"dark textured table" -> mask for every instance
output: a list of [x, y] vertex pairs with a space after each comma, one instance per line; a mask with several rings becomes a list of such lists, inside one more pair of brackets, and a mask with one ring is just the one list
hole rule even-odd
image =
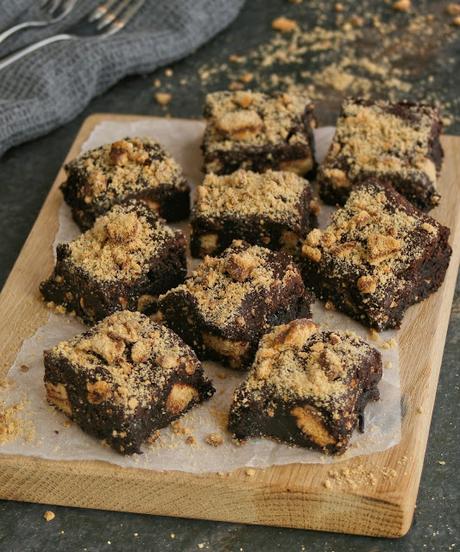
[[[413, 528], [402, 540], [388, 540], [294, 530], [158, 517], [9, 502], [0, 502], [0, 551], [65, 550], [123, 550], [188, 551], [197, 550], [236, 551], [305, 550], [309, 552], [372, 551], [402, 550], [415, 552], [456, 550], [460, 546], [458, 538], [459, 461], [457, 435], [458, 411], [458, 372], [460, 352], [460, 294], [457, 286], [426, 457]], [[174, 116], [199, 118], [204, 90], [226, 85], [228, 81], [224, 71], [217, 72], [214, 81], [204, 83], [196, 77], [199, 68], [210, 60], [225, 62], [229, 54], [242, 53], [272, 36], [271, 21], [279, 15], [290, 15], [307, 27], [320, 20], [321, 5], [330, 12], [335, 2], [306, 1], [296, 6], [284, 0], [248, 0], [246, 7], [232, 26], [209, 44], [187, 59], [174, 65], [174, 75], [166, 78], [161, 70], [154, 74], [129, 78], [92, 102], [78, 118], [47, 136], [9, 151], [0, 162], [0, 281], [4, 282], [28, 234], [51, 184], [83, 120], [93, 112], [111, 112], [162, 115], [166, 110], [153, 102], [153, 79], [160, 78], [160, 89], [169, 91], [174, 95], [168, 111]], [[439, 91], [442, 100], [448, 103], [452, 117], [460, 115], [456, 104], [460, 81], [460, 29], [458, 39], [438, 40], [438, 48], [430, 48], [429, 57], [424, 58], [413, 78], [429, 83], [433, 92]], [[319, 101], [320, 122], [330, 123], [336, 114], [327, 101]], [[360, 2], [368, 10], [379, 9], [391, 11], [384, 2]], [[420, 2], [416, 5], [422, 10], [439, 10], [441, 2]], [[51, 508], [57, 517], [45, 524], [42, 513]], [[322, 17], [323, 25], [333, 25], [334, 17]], [[453, 119], [450, 132], [458, 133], [460, 125]]]

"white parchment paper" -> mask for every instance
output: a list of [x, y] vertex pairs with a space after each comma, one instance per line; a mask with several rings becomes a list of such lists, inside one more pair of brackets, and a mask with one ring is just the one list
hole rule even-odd
[[[143, 454], [124, 457], [84, 433], [74, 424], [68, 424], [67, 418], [47, 404], [43, 384], [43, 350], [82, 331], [85, 326], [70, 316], [50, 314], [48, 322], [24, 342], [7, 377], [15, 383], [0, 394], [0, 399], [12, 404], [26, 397], [27, 401], [23, 416], [34, 423], [36, 436], [32, 441], [19, 439], [0, 445], [0, 453], [33, 456], [57, 460], [103, 460], [120, 466], [159, 470], [176, 470], [196, 473], [207, 472], [224, 472], [243, 467], [257, 467], [293, 463], [330, 463], [387, 449], [399, 442], [401, 421], [398, 347], [388, 347], [389, 340], [397, 340], [397, 331], [382, 332], [378, 340], [371, 343], [381, 349], [384, 365], [384, 375], [380, 385], [381, 400], [366, 407], [365, 433], [355, 432], [349, 450], [341, 457], [328, 457], [316, 452], [275, 443], [264, 439], [252, 440], [242, 446], [234, 445], [226, 429], [226, 418], [233, 391], [243, 376], [215, 363], [205, 362], [205, 369], [217, 389], [215, 396], [208, 402], [195, 408], [181, 419], [179, 431], [165, 428], [155, 443], [144, 447]], [[153, 119], [144, 121], [103, 122], [97, 125], [83, 146], [82, 151], [128, 136], [150, 136], [162, 142], [182, 166], [186, 175], [195, 186], [200, 180], [201, 159], [199, 147], [203, 130], [203, 122], [173, 119]], [[346, 316], [324, 309], [318, 301], [313, 308], [313, 317], [315, 321], [336, 329], [351, 329], [363, 337], [369, 339], [369, 331]], [[63, 203], [60, 210], [60, 223], [54, 244], [72, 239], [79, 233], [67, 206]], [[330, 142], [334, 128], [327, 127], [316, 130], [317, 158], [322, 159]], [[224, 443], [216, 448], [208, 445], [205, 440], [212, 432], [223, 436]], [[322, 207], [319, 226], [325, 227], [331, 208]], [[187, 222], [174, 225], [188, 231]], [[192, 445], [185, 442], [191, 435], [196, 443]], [[189, 259], [190, 267], [198, 261]]]

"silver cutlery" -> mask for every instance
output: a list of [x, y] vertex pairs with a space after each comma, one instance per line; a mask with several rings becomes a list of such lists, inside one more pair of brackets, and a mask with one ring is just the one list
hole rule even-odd
[[[95, 24], [95, 31], [92, 36], [100, 38], [111, 36], [123, 29], [136, 14], [144, 4], [146, 0], [105, 0], [94, 10], [89, 14], [88, 21]], [[30, 45], [8, 56], [0, 61], [0, 70], [1, 70], [29, 54], [50, 44], [61, 41], [83, 38], [83, 35], [75, 34], [57, 34]]]
[[78, 1], [76, 0], [45, 0], [41, 6], [45, 16], [43, 20], [28, 21], [20, 23], [11, 27], [0, 33], [0, 45], [9, 37], [18, 32], [26, 29], [44, 27], [58, 22], [65, 18], [73, 9]]

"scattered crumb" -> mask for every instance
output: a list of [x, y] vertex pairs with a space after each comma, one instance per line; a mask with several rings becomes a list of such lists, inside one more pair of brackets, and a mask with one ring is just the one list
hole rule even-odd
[[245, 475], [251, 477], [252, 477], [256, 474], [256, 470], [253, 468], [247, 468], [245, 471]]
[[446, 8], [446, 12], [450, 15], [455, 16], [460, 15], [460, 3], [449, 3]]
[[196, 444], [196, 440], [194, 436], [193, 435], [189, 435], [185, 440], [185, 442], [186, 444], [191, 446]]
[[35, 436], [35, 428], [32, 422], [24, 420], [20, 417], [19, 413], [23, 411], [25, 406], [25, 402], [24, 400], [11, 405], [7, 405], [2, 401], [0, 401], [0, 445], [15, 440], [20, 437], [24, 438], [27, 442], [31, 442]]
[[173, 70], [170, 68], [166, 68], [168, 69], [165, 69], [164, 73], [166, 77], [169, 77], [173, 76]]
[[46, 522], [49, 522], [55, 519], [55, 514], [53, 511], [49, 511], [49, 510], [44, 512], [43, 517]]
[[155, 79], [153, 83], [153, 84], [155, 88], [159, 88], [161, 85], [161, 81], [159, 79]]
[[386, 341], [381, 345], [383, 349], [393, 349], [397, 347], [397, 342], [395, 338], [392, 338]]
[[418, 406], [416, 410], [417, 413], [420, 414], [424, 411], [423, 410], [422, 406]]
[[247, 72], [240, 76], [239, 80], [244, 83], [248, 83], [252, 81], [254, 77], [255, 76], [251, 73]]
[[332, 488], [332, 484], [330, 480], [328, 479], [326, 479], [323, 483], [323, 484], [325, 488], [330, 489]]
[[411, 7], [411, 0], [396, 0], [398, 1], [394, 2], [392, 6], [394, 10], [400, 11], [402, 12], [406, 12], [410, 11]]
[[172, 100], [172, 94], [164, 92], [159, 92], [154, 94], [156, 95], [154, 96], [156, 101], [159, 105], [164, 106], [168, 105]]
[[173, 533], [171, 533], [170, 536], [171, 539], [175, 539], [175, 536], [177, 536]]
[[180, 420], [176, 420], [171, 423], [171, 427], [174, 434], [177, 435], [189, 435], [190, 433], [190, 429], [182, 425], [181, 421]]
[[209, 445], [215, 447], [222, 445], [224, 441], [223, 437], [219, 434], [215, 433], [211, 433], [205, 438], [205, 442]]
[[272, 21], [272, 29], [282, 32], [292, 32], [298, 29], [298, 25], [296, 21], [285, 17], [281, 16]]
[[24, 373], [25, 373], [29, 371], [30, 369], [30, 367], [24, 364], [22, 366], [21, 364], [20, 371]]
[[393, 363], [390, 361], [386, 361], [385, 364], [385, 369], [391, 369], [393, 367]]
[[205, 543], [200, 543], [197, 545], [199, 549], [203, 549], [205, 545]]
[[327, 310], [331, 311], [335, 310], [335, 307], [332, 301], [329, 300], [325, 302], [324, 307]]
[[438, 460], [437, 463], [441, 465], [445, 465], [447, 463], [443, 460]]
[[379, 342], [380, 340], [380, 334], [374, 329], [370, 329], [369, 332], [369, 338], [374, 341]]

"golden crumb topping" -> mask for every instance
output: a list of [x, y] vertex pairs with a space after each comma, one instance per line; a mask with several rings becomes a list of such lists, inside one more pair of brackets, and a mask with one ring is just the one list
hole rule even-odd
[[219, 150], [233, 150], [238, 143], [249, 146], [263, 145], [268, 143], [275, 144], [282, 142], [300, 142], [308, 144], [308, 139], [304, 130], [296, 127], [302, 126], [301, 120], [306, 108], [313, 108], [308, 98], [284, 93], [276, 96], [271, 96], [261, 93], [247, 91], [225, 92], [208, 93], [206, 100], [205, 115], [208, 121], [205, 139], [208, 151]]
[[61, 342], [49, 352], [54, 355], [64, 358], [73, 364], [77, 371], [85, 372], [88, 400], [94, 404], [111, 401], [131, 412], [139, 406], [144, 407], [149, 406], [155, 398], [155, 393], [160, 393], [169, 380], [172, 373], [182, 368], [188, 373], [193, 373], [199, 366], [199, 362], [191, 349], [187, 346], [169, 329], [153, 322], [147, 317], [138, 312], [122, 311], [109, 316], [89, 331], [70, 340]]
[[259, 392], [265, 396], [268, 387], [273, 395], [284, 401], [308, 400], [317, 406], [334, 404], [340, 406], [341, 399], [349, 395], [356, 372], [371, 352], [371, 347], [353, 332], [331, 331], [322, 330], [318, 325], [307, 319], [299, 319], [284, 325], [278, 326], [262, 338], [255, 360], [244, 386], [252, 394]]
[[337, 210], [332, 216], [330, 225], [323, 231], [316, 229], [309, 233], [302, 249], [303, 255], [311, 261], [327, 265], [330, 277], [341, 279], [346, 278], [355, 279], [358, 289], [364, 294], [371, 294], [383, 298], [388, 284], [395, 286], [403, 285], [402, 273], [438, 239], [440, 226], [432, 218], [403, 203], [398, 203], [389, 187], [375, 183], [368, 182], [353, 189], [344, 207]]
[[[300, 288], [297, 293], [303, 293], [300, 274], [296, 266], [283, 254], [258, 246], [248, 246], [237, 239], [220, 257], [206, 257], [186, 282], [167, 293], [164, 297], [170, 294], [184, 293], [191, 296], [196, 303], [198, 311], [205, 321], [209, 324], [221, 327], [244, 323], [242, 315], [242, 305], [254, 294], [258, 294], [265, 303], [265, 309], [277, 308], [284, 289], [292, 280], [298, 280]], [[263, 323], [263, 314], [259, 311], [259, 317]], [[249, 313], [250, 317], [254, 315]]]
[[266, 217], [281, 223], [289, 220], [300, 225], [302, 200], [305, 189], [308, 184], [306, 180], [291, 172], [268, 171], [261, 174], [243, 170], [239, 170], [229, 175], [221, 176], [210, 174], [205, 177], [202, 185], [197, 188], [197, 199], [195, 205], [195, 216], [204, 216], [209, 218], [220, 217], [230, 214], [234, 216], [243, 216], [254, 215]]
[[68, 245], [70, 261], [93, 277], [103, 281], [120, 280], [131, 280], [138, 277], [147, 270], [152, 259], [175, 235], [175, 231], [167, 226], [147, 208], [139, 204], [117, 205], [106, 214], [97, 219], [94, 226]]
[[429, 156], [429, 150], [432, 128], [439, 116], [434, 107], [405, 104], [403, 109], [397, 104], [381, 101], [370, 104], [348, 100], [343, 103], [342, 113], [338, 121], [335, 136], [321, 170], [322, 174], [339, 187], [349, 187], [354, 179], [364, 172], [369, 175], [382, 175], [403, 174], [408, 177], [424, 176], [434, 185], [436, 181], [436, 168]]
[[106, 202], [110, 200], [133, 192], [155, 188], [163, 184], [185, 189], [187, 185], [180, 167], [157, 141], [147, 138], [128, 138], [88, 151], [67, 165], [66, 169], [69, 174], [76, 172], [83, 172], [85, 184], [80, 190], [80, 195], [86, 204], [98, 200]]

